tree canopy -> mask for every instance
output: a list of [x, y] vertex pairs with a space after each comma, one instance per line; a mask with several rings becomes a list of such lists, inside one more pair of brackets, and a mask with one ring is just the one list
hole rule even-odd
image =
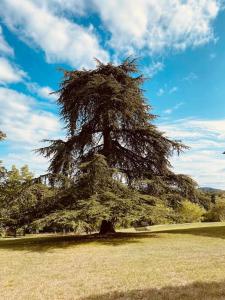
[[[109, 212], [106, 216], [105, 211], [113, 211], [113, 207], [125, 207], [131, 216], [134, 211], [138, 212], [146, 203], [147, 195], [159, 196], [170, 193], [186, 197], [191, 195], [192, 199], [196, 184], [188, 176], [173, 174], [169, 160], [174, 151], [179, 154], [186, 147], [179, 141], [169, 140], [153, 123], [156, 117], [151, 112], [151, 108], [144, 96], [143, 86], [144, 78], [139, 73], [136, 60], [127, 59], [120, 65], [114, 65], [110, 63], [104, 64], [97, 60], [97, 68], [93, 70], [86, 70], [64, 71], [64, 76], [60, 88], [57, 92], [59, 96], [58, 101], [61, 119], [64, 121], [67, 134], [66, 140], [47, 140], [49, 146], [38, 149], [39, 153], [50, 159], [49, 172], [52, 180], [60, 175], [70, 178], [77, 189], [71, 198], [76, 198], [75, 202], [81, 198], [91, 210], [96, 206], [95, 211], [101, 212], [101, 219], [115, 223], [114, 218]], [[121, 196], [115, 185], [115, 176], [120, 177], [127, 187], [121, 183], [119, 187], [130, 196]], [[92, 172], [84, 173], [84, 166], [91, 166]], [[99, 172], [94, 167], [98, 161]], [[146, 198], [139, 196], [147, 193]], [[83, 206], [84, 212], [89, 209]], [[106, 203], [102, 211], [102, 203]], [[113, 168], [116, 172], [110, 172]], [[115, 188], [109, 188], [110, 184]], [[111, 199], [108, 203], [105, 199]], [[99, 184], [99, 189], [95, 190]], [[132, 197], [134, 193], [137, 197]], [[116, 215], [120, 215], [118, 210]], [[142, 197], [143, 202], [139, 201]]]
[[98, 61], [97, 68], [93, 70], [69, 71], [64, 71], [64, 78], [61, 84], [61, 88], [58, 92], [59, 96], [58, 103], [60, 107], [60, 116], [64, 120], [67, 133], [67, 138], [65, 141], [61, 140], [47, 141], [51, 144], [38, 150], [40, 153], [51, 159], [49, 170], [52, 173], [62, 173], [68, 175], [74, 174], [77, 170], [80, 163], [90, 160], [94, 154], [101, 154], [105, 156], [110, 167], [116, 168], [125, 174], [128, 180], [136, 178], [144, 177], [148, 174], [156, 176], [160, 176], [171, 175], [169, 158], [174, 151], [180, 152], [186, 147], [179, 142], [170, 140], [152, 123], [155, 118], [150, 112], [151, 108], [146, 102], [143, 91], [142, 86], [144, 79], [142, 75], [138, 75], [138, 68], [135, 60], [127, 59], [120, 65], [116, 66], [110, 63], [104, 64]]
[[[144, 78], [139, 73], [136, 60], [127, 59], [120, 65], [104, 64], [97, 60], [97, 67], [93, 70], [86, 70], [64, 71], [64, 76], [60, 88], [57, 92], [61, 118], [64, 122], [67, 135], [65, 140], [47, 140], [48, 146], [35, 150], [51, 160], [48, 173], [35, 179], [27, 166], [18, 169], [14, 166], [8, 171], [2, 167], [0, 185], [0, 228], [23, 228], [28, 231], [37, 230], [48, 231], [67, 230], [91, 232], [96, 231], [100, 228], [100, 233], [113, 233], [116, 226], [128, 226], [144, 223], [151, 224], [169, 222], [176, 222], [181, 211], [186, 219], [189, 214], [190, 220], [201, 219], [204, 210], [183, 201], [200, 202], [205, 202], [204, 197], [199, 197], [196, 184], [189, 176], [173, 173], [169, 159], [174, 152], [179, 153], [186, 148], [180, 141], [171, 140], [153, 124], [156, 116], [151, 113], [151, 107], [145, 98], [143, 88]], [[0, 139], [5, 138], [4, 134], [0, 131]], [[42, 178], [49, 179], [42, 184]]]

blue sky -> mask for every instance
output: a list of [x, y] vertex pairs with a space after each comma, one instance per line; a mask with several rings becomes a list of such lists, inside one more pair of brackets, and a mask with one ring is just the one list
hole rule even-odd
[[7, 134], [7, 139], [0, 147], [0, 158], [8, 168], [14, 163], [19, 167], [27, 163], [36, 174], [44, 173], [49, 163], [31, 151], [39, 147], [42, 139], [63, 137], [64, 133], [57, 113], [56, 96], [48, 94], [58, 88], [62, 74], [56, 70], [60, 67], [68, 69], [95, 68], [94, 56], [105, 62], [111, 61], [117, 63], [129, 55], [140, 57], [139, 63], [140, 71], [147, 77], [152, 78], [144, 84], [146, 98], [152, 106], [152, 112], [160, 117], [155, 121], [159, 127], [170, 138], [181, 140], [191, 148], [180, 156], [170, 158], [176, 172], [190, 175], [202, 186], [225, 188], [225, 156], [221, 155], [225, 148], [225, 17], [224, 2], [219, 0], [57, 0], [0, 0], [0, 129]]

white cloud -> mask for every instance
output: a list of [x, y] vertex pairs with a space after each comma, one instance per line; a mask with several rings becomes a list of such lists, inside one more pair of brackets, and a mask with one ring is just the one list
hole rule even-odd
[[212, 137], [216, 137], [221, 140], [224, 140], [225, 138], [225, 120], [190, 120], [188, 123], [193, 127], [198, 128], [199, 131], [202, 132], [206, 133]]
[[66, 14], [78, 16], [81, 15], [82, 17], [85, 13], [86, 9], [90, 9], [90, 0], [88, 6], [88, 2], [84, 0], [78, 0], [80, 1], [74, 0], [69, 0], [71, 1], [65, 0], [32, 0], [35, 2], [39, 5], [40, 5], [44, 6], [53, 11], [56, 13], [60, 12], [64, 12]]
[[14, 51], [12, 47], [10, 47], [10, 46], [6, 41], [3, 35], [2, 27], [0, 25], [0, 54], [9, 55], [14, 55]]
[[75, 17], [80, 16], [88, 18], [92, 13], [98, 14], [102, 22], [102, 28], [106, 31], [109, 38], [105, 41], [114, 51], [114, 55], [122, 54], [124, 56], [142, 54], [164, 54], [170, 51], [182, 51], [189, 47], [197, 47], [216, 40], [213, 30], [213, 22], [216, 18], [222, 6], [222, 0], [140, 0], [92, 0], [86, 1], [69, 0], [32, 0], [1, 0], [0, 5], [2, 19], [9, 28], [18, 34], [18, 36], [29, 44], [43, 50], [48, 62], [54, 62], [67, 63], [74, 67], [94, 67], [93, 57], [97, 57], [104, 62], [109, 60], [109, 55], [101, 46], [92, 25], [87, 28], [74, 22]]
[[0, 109], [1, 119], [0, 124], [1, 128], [7, 135], [7, 140], [18, 143], [29, 145], [27, 144], [33, 145], [37, 144], [41, 140], [47, 138], [53, 134], [59, 134], [60, 130], [60, 126], [56, 116], [51, 113], [44, 111], [38, 110], [36, 107], [36, 103], [35, 99], [29, 96], [14, 90], [2, 87], [0, 89]]
[[57, 99], [57, 95], [56, 94], [52, 94], [54, 91], [51, 87], [47, 86], [40, 86], [36, 83], [30, 82], [26, 82], [28, 83], [25, 83], [29, 91], [40, 97], [48, 100], [53, 102]]
[[185, 103], [182, 102], [177, 103], [175, 106], [174, 106], [171, 108], [167, 109], [163, 111], [165, 114], [171, 114], [181, 106]]
[[182, 140], [186, 145], [191, 147], [190, 150], [186, 150], [180, 157], [174, 156], [171, 161], [176, 172], [182, 173], [190, 175], [195, 179], [196, 179], [200, 186], [210, 186], [225, 189], [225, 155], [221, 154], [225, 151], [225, 119], [221, 120], [211, 120], [189, 119], [184, 119], [169, 123], [161, 123], [159, 126], [161, 130], [165, 132], [168, 137], [175, 139]]
[[52, 11], [48, 9], [38, 1], [35, 2], [26, 0], [2, 0], [0, 3], [0, 14], [5, 24], [12, 30], [17, 33], [18, 37], [26, 41], [29, 45], [33, 45], [41, 49], [45, 52], [46, 58], [48, 62], [56, 62], [67, 63], [75, 67], [93, 67], [95, 63], [93, 59], [95, 56], [104, 62], [108, 60], [108, 53], [102, 49], [94, 32], [92, 27], [85, 28], [67, 19], [63, 16], [58, 16]]
[[164, 87], [159, 89], [157, 93], [157, 97], [158, 95], [159, 97], [165, 94], [165, 93], [172, 94], [178, 91], [178, 87], [176, 86], [174, 86], [170, 88], [168, 88], [168, 87], [165, 83]]
[[38, 95], [43, 98], [49, 99], [53, 101], [55, 101], [57, 98], [56, 94], [51, 94], [54, 92], [53, 89], [49, 88], [51, 87], [45, 86], [43, 87], [39, 87], [37, 91]]
[[93, 0], [104, 24], [112, 35], [110, 42], [111, 46], [116, 49], [123, 52], [132, 48], [139, 50], [144, 49], [153, 54], [164, 53], [165, 50], [184, 50], [189, 47], [196, 47], [207, 43], [215, 39], [212, 26], [212, 23], [218, 15], [221, 0], [190, 0], [186, 1], [180, 0], [138, 0], [108, 0], [103, 2], [100, 0]]
[[173, 108], [169, 108], [171, 109], [167, 109], [162, 112], [166, 114], [171, 114], [173, 112]]
[[36, 155], [32, 150], [43, 146], [40, 140], [47, 139], [61, 138], [63, 134], [60, 123], [57, 116], [52, 113], [39, 109], [37, 101], [32, 97], [14, 90], [3, 87], [0, 87], [0, 116], [1, 114], [0, 126], [1, 130], [6, 133], [7, 137], [6, 141], [8, 153], [4, 154], [1, 158], [6, 166], [8, 167], [13, 164], [20, 166], [26, 163], [31, 166], [32, 171], [36, 171], [37, 174], [41, 174], [47, 169], [48, 165], [46, 160]]
[[31, 172], [36, 176], [43, 174], [45, 174], [48, 167], [49, 163], [47, 159], [39, 155], [35, 155], [32, 151], [25, 150], [23, 149], [17, 150], [19, 149], [15, 149], [15, 152], [11, 151], [13, 152], [7, 153], [4, 157], [4, 166], [9, 169], [13, 164], [20, 168], [25, 165], [28, 165]]
[[164, 88], [160, 88], [158, 92], [157, 91], [157, 96], [161, 96], [165, 93], [165, 89]]
[[188, 75], [183, 78], [183, 81], [191, 81], [199, 79], [198, 78], [197, 74], [193, 73], [195, 72], [190, 72]]
[[145, 66], [142, 70], [144, 74], [145, 75], [150, 77], [150, 78], [154, 77], [157, 73], [163, 70], [165, 66], [164, 63], [157, 61], [159, 62], [153, 62], [150, 66], [146, 67]]
[[8, 59], [1, 57], [0, 58], [0, 84], [14, 83], [22, 81], [27, 75], [24, 71], [18, 68], [17, 66], [10, 63]]
[[174, 166], [176, 171], [180, 173], [184, 173], [189, 175], [193, 177], [197, 181], [200, 186], [205, 186], [218, 188], [225, 189], [225, 157], [222, 152], [218, 151], [190, 150], [190, 151], [183, 154], [178, 158], [173, 158], [172, 163]]
[[178, 87], [175, 86], [171, 88], [168, 92], [170, 94], [177, 92], [178, 88]]

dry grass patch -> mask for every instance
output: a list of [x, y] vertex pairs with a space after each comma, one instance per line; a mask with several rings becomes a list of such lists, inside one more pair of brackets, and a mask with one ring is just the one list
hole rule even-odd
[[39, 236], [14, 239], [0, 240], [0, 287], [1, 291], [0, 299], [34, 300], [39, 299], [101, 299], [217, 299], [225, 299], [225, 229], [224, 225], [199, 228], [191, 228], [186, 225], [175, 229], [167, 226], [155, 232], [121, 233], [114, 237], [102, 238], [94, 235], [81, 237], [69, 236]]

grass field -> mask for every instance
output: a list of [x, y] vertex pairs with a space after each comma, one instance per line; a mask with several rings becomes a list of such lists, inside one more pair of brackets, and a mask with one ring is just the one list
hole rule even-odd
[[14, 239], [0, 239], [0, 299], [32, 300], [39, 299], [81, 299], [85, 300], [122, 299], [190, 299], [194, 300], [205, 299], [225, 299], [225, 223], [191, 224], [147, 227], [136, 232], [132, 230], [119, 233], [113, 237], [83, 236], [32, 236]]

